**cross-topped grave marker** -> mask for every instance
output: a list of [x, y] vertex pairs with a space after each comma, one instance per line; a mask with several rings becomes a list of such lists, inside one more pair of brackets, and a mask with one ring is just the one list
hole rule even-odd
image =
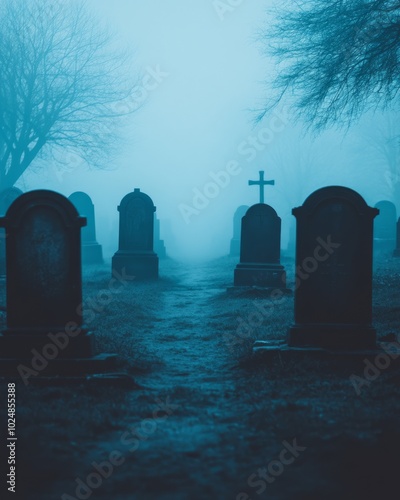
[[254, 181], [250, 180], [248, 182], [249, 186], [256, 185], [258, 185], [260, 190], [260, 203], [264, 203], [264, 189], [266, 185], [275, 185], [275, 181], [273, 180], [265, 181], [264, 178], [264, 171], [259, 171], [260, 178], [258, 181]]

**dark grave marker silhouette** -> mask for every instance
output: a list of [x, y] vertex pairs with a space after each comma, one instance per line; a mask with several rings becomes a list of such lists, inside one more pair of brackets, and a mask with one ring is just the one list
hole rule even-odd
[[156, 209], [150, 197], [136, 188], [133, 192], [126, 195], [122, 200], [118, 208], [120, 217], [119, 228], [119, 249], [114, 255], [112, 261], [112, 266], [113, 272], [117, 272], [121, 274], [125, 273], [139, 280], [154, 279], [158, 279], [158, 257], [153, 249], [154, 227], [154, 214]]
[[266, 186], [275, 184], [274, 180], [264, 181], [264, 171], [259, 171], [259, 181], [248, 181], [248, 185], [258, 185], [260, 190], [260, 203], [250, 207], [242, 218], [241, 229], [240, 262], [236, 267], [234, 273], [234, 286], [257, 286], [257, 287], [278, 289], [287, 291], [286, 286], [286, 273], [284, 268], [280, 263], [281, 229], [281, 220], [274, 209], [270, 206], [264, 203], [264, 191]]
[[234, 215], [233, 222], [233, 236], [230, 243], [230, 255], [235, 257], [240, 255], [240, 247], [241, 229], [242, 219], [249, 207], [244, 205], [237, 207]]
[[254, 286], [277, 289], [282, 289], [286, 290], [286, 273], [284, 267], [280, 263], [281, 225], [281, 220], [274, 209], [268, 205], [260, 203], [249, 208], [242, 220], [240, 262], [236, 267], [234, 274], [234, 286]]
[[0, 218], [0, 226], [6, 229], [7, 275], [6, 283], [7, 305], [7, 328], [0, 337], [0, 367], [5, 359], [11, 360], [14, 367], [21, 374], [18, 361], [23, 361], [28, 370], [33, 369], [30, 360], [36, 357], [37, 362], [45, 365], [46, 374], [59, 371], [71, 373], [91, 372], [112, 367], [115, 355], [94, 355], [94, 335], [83, 325], [82, 312], [81, 244], [80, 232], [86, 222], [69, 200], [60, 194], [46, 190], [38, 190], [22, 194], [10, 206], [5, 216]]
[[301, 207], [292, 210], [297, 222], [295, 309], [295, 324], [289, 331], [288, 345], [294, 347], [314, 347], [348, 349], [364, 349], [373, 348], [376, 344], [376, 333], [372, 325], [372, 268], [373, 224], [374, 219], [379, 213], [378, 209], [369, 207], [358, 193], [348, 188], [336, 186], [330, 186], [318, 190], [309, 196]]
[[92, 201], [89, 195], [83, 192], [74, 192], [69, 196], [69, 200], [74, 204], [80, 215], [86, 217], [87, 221], [87, 225], [83, 227], [81, 235], [82, 247], [82, 264], [99, 264], [103, 263], [102, 247], [96, 240], [95, 213]]
[[[11, 187], [1, 191], [0, 194], [0, 216], [4, 216], [12, 202], [20, 196], [23, 192], [19, 189], [15, 187]], [[0, 276], [5, 276], [6, 272], [6, 256], [5, 233], [5, 229], [0, 227]]]

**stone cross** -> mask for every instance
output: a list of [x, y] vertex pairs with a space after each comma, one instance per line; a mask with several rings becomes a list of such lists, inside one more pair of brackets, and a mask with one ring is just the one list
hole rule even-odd
[[275, 185], [275, 181], [274, 180], [266, 181], [264, 179], [264, 171], [259, 171], [260, 177], [261, 178], [257, 181], [253, 181], [249, 180], [248, 182], [249, 186], [254, 185], [258, 185], [260, 190], [260, 203], [264, 203], [264, 187], [267, 185]]

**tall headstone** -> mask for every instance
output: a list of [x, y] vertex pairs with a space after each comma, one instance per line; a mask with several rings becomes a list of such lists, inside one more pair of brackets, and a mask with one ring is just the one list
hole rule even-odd
[[249, 208], [242, 219], [241, 236], [240, 262], [236, 267], [234, 274], [234, 286], [255, 286], [278, 289], [286, 289], [286, 273], [284, 267], [280, 264], [281, 220], [274, 209], [268, 205], [261, 203]]
[[83, 216], [87, 219], [87, 225], [82, 230], [81, 238], [82, 244], [82, 264], [99, 264], [103, 263], [102, 247], [96, 240], [95, 216], [94, 206], [90, 197], [90, 196], [83, 192], [74, 192], [69, 197], [69, 199], [77, 209], [79, 214]]
[[358, 193], [348, 188], [336, 186], [330, 186], [318, 190], [309, 196], [301, 207], [293, 209], [292, 213], [296, 217], [297, 225], [296, 260], [295, 311], [295, 324], [289, 331], [288, 344], [292, 347], [315, 347], [345, 349], [375, 348], [376, 333], [372, 325], [372, 272], [373, 220], [379, 213], [378, 209], [369, 207]]
[[[12, 202], [19, 197], [23, 193], [20, 189], [13, 187], [4, 190], [0, 192], [0, 216], [4, 216]], [[6, 272], [6, 253], [5, 236], [5, 232], [4, 228], [0, 228], [0, 276], [5, 276]]]
[[165, 259], [167, 255], [164, 240], [161, 239], [160, 232], [160, 221], [157, 217], [155, 213], [154, 216], [154, 250], [157, 255], [158, 255], [159, 259]]
[[400, 257], [400, 217], [397, 222], [396, 229], [396, 247], [393, 254], [394, 257]]
[[112, 261], [112, 270], [120, 273], [125, 272], [139, 280], [142, 279], [158, 279], [158, 257], [153, 250], [154, 224], [154, 214], [156, 209], [150, 197], [136, 188], [134, 192], [130, 193], [123, 198], [118, 208], [120, 217], [119, 228], [119, 249], [114, 255]]
[[81, 245], [80, 235], [81, 229], [86, 223], [69, 200], [60, 194], [46, 190], [38, 190], [23, 194], [12, 203], [5, 216], [0, 218], [0, 226], [6, 228], [7, 274], [6, 286], [7, 302], [7, 328], [0, 337], [0, 358], [10, 358], [32, 360], [34, 351], [39, 353], [38, 358], [44, 358], [37, 364], [55, 364], [61, 360], [68, 361], [68, 366], [78, 370], [81, 361], [102, 362], [105, 358], [94, 356], [94, 335], [83, 326], [82, 313]]
[[374, 249], [378, 252], [392, 253], [396, 246], [396, 231], [397, 215], [395, 206], [391, 201], [379, 201], [375, 206], [379, 211], [379, 215], [374, 222]]
[[240, 247], [241, 227], [241, 223], [242, 219], [249, 207], [244, 205], [239, 206], [235, 212], [233, 220], [233, 236], [230, 243], [230, 255], [235, 257], [240, 255]]

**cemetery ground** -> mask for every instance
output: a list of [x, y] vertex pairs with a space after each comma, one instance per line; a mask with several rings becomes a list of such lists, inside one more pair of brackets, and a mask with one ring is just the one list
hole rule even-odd
[[[110, 290], [110, 263], [85, 269], [83, 276], [84, 316], [95, 334], [99, 352], [118, 353], [118, 370], [132, 376], [136, 384], [129, 385], [123, 381], [49, 384], [31, 377], [27, 386], [17, 383], [17, 484], [21, 497], [27, 500], [45, 500], [67, 498], [89, 498], [106, 500], [267, 499], [297, 500], [398, 498], [398, 460], [400, 445], [399, 413], [400, 407], [400, 372], [395, 361], [357, 391], [350, 381], [351, 373], [363, 377], [363, 364], [310, 359], [298, 363], [278, 356], [267, 364], [254, 358], [251, 349], [254, 340], [265, 339], [283, 340], [293, 321], [293, 295], [274, 301], [256, 292], [242, 295], [225, 291], [233, 283], [233, 271], [238, 259], [226, 257], [207, 264], [180, 264], [170, 260], [160, 262], [160, 280], [146, 283], [126, 282]], [[374, 324], [380, 337], [396, 338], [400, 330], [400, 259], [384, 257], [376, 265], [373, 284]], [[288, 273], [288, 287], [294, 288], [294, 266], [292, 261], [282, 259]], [[5, 399], [7, 379], [2, 379], [2, 395]], [[5, 328], [5, 315], [3, 311], [1, 328]], [[6, 304], [3, 287], [1, 304]]]

